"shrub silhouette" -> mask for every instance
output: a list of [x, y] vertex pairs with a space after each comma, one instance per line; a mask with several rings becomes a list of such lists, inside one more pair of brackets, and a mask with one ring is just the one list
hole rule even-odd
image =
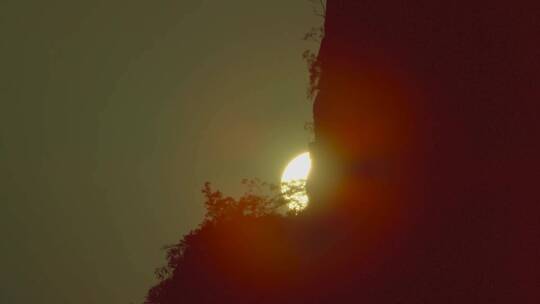
[[287, 193], [282, 193], [278, 186], [267, 184], [255, 179], [242, 181], [248, 190], [240, 198], [236, 199], [211, 188], [210, 183], [206, 183], [202, 190], [205, 200], [206, 214], [200, 226], [189, 233], [177, 244], [167, 247], [167, 264], [155, 271], [159, 283], [148, 292], [146, 303], [211, 303], [235, 301], [250, 302], [260, 297], [263, 289], [268, 289], [267, 284], [275, 283], [284, 270], [283, 268], [291, 258], [290, 250], [281, 239], [288, 224], [298, 214], [293, 210], [289, 210], [284, 195], [300, 190], [291, 185]]

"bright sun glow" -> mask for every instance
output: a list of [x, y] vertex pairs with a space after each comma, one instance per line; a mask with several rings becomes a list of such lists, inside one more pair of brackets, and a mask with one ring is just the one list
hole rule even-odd
[[289, 209], [302, 210], [308, 205], [308, 198], [305, 187], [306, 183], [311, 167], [311, 160], [309, 152], [306, 152], [299, 155], [289, 162], [282, 175], [281, 180], [282, 185], [281, 190], [284, 196], [289, 202]]

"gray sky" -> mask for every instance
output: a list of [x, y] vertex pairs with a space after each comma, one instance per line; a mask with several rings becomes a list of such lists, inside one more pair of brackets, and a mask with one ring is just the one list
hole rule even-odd
[[302, 41], [303, 35], [323, 20], [313, 14], [308, 0], [150, 1], [43, 1], [5, 0], [0, 2], [0, 225], [1, 248], [0, 303], [120, 303], [139, 302], [154, 281], [153, 270], [165, 262], [162, 246], [174, 242], [200, 222], [203, 212], [200, 188], [206, 180], [228, 193], [238, 193], [242, 177], [256, 177], [275, 183], [288, 159], [305, 150], [310, 137], [303, 124], [311, 120], [311, 104], [305, 97], [308, 80], [306, 65], [301, 56], [304, 49], [318, 49], [317, 43]]

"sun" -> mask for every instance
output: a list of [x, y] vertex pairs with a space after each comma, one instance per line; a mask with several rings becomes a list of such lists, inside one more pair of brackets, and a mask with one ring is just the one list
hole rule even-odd
[[304, 152], [291, 160], [286, 167], [281, 178], [281, 191], [286, 199], [289, 201], [288, 207], [293, 210], [297, 210], [298, 211], [304, 209], [307, 205], [309, 201], [306, 190], [306, 184], [311, 167], [311, 160], [309, 152]]

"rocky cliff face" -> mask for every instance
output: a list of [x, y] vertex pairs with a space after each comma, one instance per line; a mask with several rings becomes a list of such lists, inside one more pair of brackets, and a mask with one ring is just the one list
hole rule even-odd
[[[539, 146], [540, 128], [538, 116], [540, 53], [537, 47], [540, 43], [540, 5], [519, 0], [508, 3], [477, 1], [442, 2], [438, 1], [381, 1], [327, 0], [325, 34], [318, 58], [321, 73], [314, 108], [315, 141], [312, 146], [313, 167], [308, 186], [313, 214], [354, 214], [355, 220], [391, 233], [399, 233], [431, 245], [412, 249], [430, 253], [422, 256], [421, 277], [433, 279], [431, 287], [440, 289], [439, 295], [459, 295], [480, 301], [520, 302], [527, 303], [539, 294], [533, 289], [534, 279], [540, 272], [538, 264], [532, 265], [539, 248], [538, 239], [539, 225], [531, 214], [539, 214], [539, 197], [534, 185], [540, 176]], [[423, 290], [427, 295], [434, 290]]]

